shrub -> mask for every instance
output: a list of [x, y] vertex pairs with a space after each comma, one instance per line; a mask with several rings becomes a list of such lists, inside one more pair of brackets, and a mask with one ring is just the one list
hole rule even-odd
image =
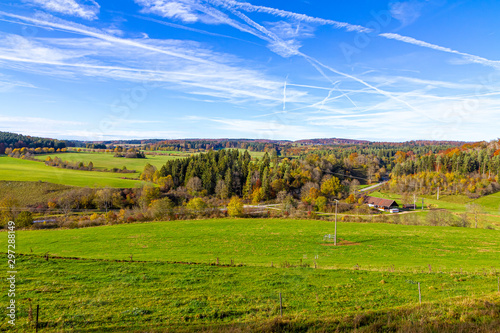
[[186, 207], [190, 210], [196, 212], [202, 213], [203, 210], [207, 208], [207, 204], [205, 202], [202, 198], [192, 198], [188, 203]]
[[151, 203], [149, 210], [151, 217], [155, 219], [156, 220], [161, 220], [169, 217], [172, 215], [174, 206], [172, 202], [169, 198], [161, 198], [163, 199], [156, 200]]
[[228, 215], [232, 217], [239, 217], [243, 216], [243, 204], [242, 200], [238, 197], [237, 196], [233, 196], [230, 201], [228, 205]]
[[33, 222], [32, 213], [27, 211], [24, 211], [19, 214], [18, 215], [15, 220], [16, 226], [16, 227], [21, 228], [29, 228], [32, 226]]

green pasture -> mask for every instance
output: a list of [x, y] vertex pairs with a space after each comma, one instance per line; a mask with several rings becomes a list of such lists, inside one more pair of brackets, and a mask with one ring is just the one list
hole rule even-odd
[[[111, 261], [62, 259], [18, 254], [16, 260], [17, 325], [13, 330], [4, 319], [0, 324], [0, 331], [28, 332], [33, 330], [36, 305], [40, 305], [39, 332], [198, 332], [202, 331], [249, 332], [253, 331], [266, 332], [329, 332], [340, 328], [344, 331], [352, 331], [365, 326], [367, 332], [378, 331], [387, 325], [392, 331], [408, 322], [427, 323], [436, 331], [443, 331], [435, 326], [444, 323], [458, 325], [480, 323], [494, 328], [500, 312], [499, 296], [496, 292], [498, 273], [489, 267], [482, 274], [429, 272], [377, 271], [343, 269], [316, 269], [312, 267], [290, 267], [220, 266], [204, 264], [174, 264], [155, 261], [142, 262], [132, 261], [115, 262]], [[418, 304], [418, 290], [417, 282], [421, 283], [422, 306]], [[8, 302], [7, 293], [1, 293], [0, 300], [4, 305]], [[283, 318], [280, 317], [280, 292], [282, 296]], [[287, 329], [282, 328], [277, 318], [288, 325]], [[19, 232], [19, 239], [25, 237]], [[449, 332], [459, 331], [451, 328]], [[3, 232], [2, 241], [6, 238]]]
[[473, 202], [478, 204], [482, 206], [486, 212], [490, 213], [491, 214], [495, 214], [500, 215], [500, 193], [495, 193], [490, 195], [484, 196], [473, 201]]
[[332, 268], [378, 270], [394, 269], [398, 271], [420, 272], [429, 270], [428, 264], [433, 272], [450, 272], [454, 271], [475, 272], [484, 269], [500, 268], [500, 238], [497, 230], [445, 227], [415, 226], [372, 223], [338, 223], [338, 235], [342, 245], [336, 247], [332, 245], [334, 239], [324, 239], [325, 235], [334, 233], [334, 222], [317, 220], [268, 219], [209, 219], [117, 225], [81, 229], [17, 231], [17, 244], [19, 252], [39, 254], [49, 253], [58, 256], [126, 260], [132, 255], [134, 260], [181, 262], [215, 263], [218, 257], [221, 264], [231, 263], [267, 267], [306, 264], [313, 268], [315, 262], [318, 268]]
[[34, 161], [13, 158], [5, 156], [0, 156], [0, 180], [11, 181], [39, 181], [74, 186], [107, 187], [122, 188], [140, 187], [143, 182], [137, 180], [125, 179], [120, 178], [125, 177], [135, 178], [138, 174], [128, 174], [104, 172], [92, 171], [85, 171], [65, 169], [47, 166], [43, 163]]
[[91, 161], [96, 169], [110, 169], [115, 168], [122, 169], [124, 165], [129, 170], [136, 170], [137, 174], [127, 174], [137, 176], [143, 171], [144, 167], [147, 163], [153, 165], [159, 169], [169, 160], [181, 158], [181, 156], [157, 155], [146, 155], [146, 159], [128, 158], [122, 158], [114, 157], [114, 153], [71, 152], [73, 153], [52, 154], [42, 155], [36, 155], [35, 158], [44, 161], [49, 155], [52, 159], [56, 156], [65, 161], [74, 162], [83, 162], [86, 166]]

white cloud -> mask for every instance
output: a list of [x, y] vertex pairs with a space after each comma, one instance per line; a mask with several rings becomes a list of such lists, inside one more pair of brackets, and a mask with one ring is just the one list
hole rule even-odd
[[74, 50], [66, 50], [44, 46], [40, 43], [37, 43], [30, 39], [17, 35], [0, 33], [0, 54], [5, 58], [14, 58], [18, 57], [23, 59], [36, 61], [43, 60], [49, 62], [59, 62], [83, 57], [96, 52], [89, 50], [85, 53]]
[[[191, 94], [203, 95], [227, 100], [237, 103], [244, 101], [277, 104], [281, 102], [282, 83], [267, 77], [258, 71], [245, 68], [243, 61], [231, 55], [216, 53], [194, 42], [149, 39], [141, 41], [140, 46], [137, 46], [138, 40], [123, 40], [115, 37], [103, 40], [96, 38], [32, 38], [28, 39], [15, 35], [5, 34], [0, 36], [0, 62], [7, 68], [45, 75], [79, 79], [83, 77], [98, 77], [143, 83], [147, 82], [157, 88], [164, 88], [182, 91]], [[288, 98], [290, 103], [297, 102], [307, 94], [296, 89], [289, 89]], [[203, 62], [191, 61], [194, 57], [203, 59]]]
[[299, 22], [295, 24], [289, 22], [283, 21], [279, 21], [277, 22], [267, 22], [266, 24], [269, 28], [269, 30], [281, 38], [285, 39], [306, 38], [310, 38], [314, 36], [314, 28], [308, 24], [304, 24]]
[[97, 19], [97, 15], [99, 14], [100, 7], [98, 3], [93, 0], [82, 0], [78, 1], [74, 0], [24, 0], [24, 1], [43, 8], [50, 11], [72, 16], [83, 18], [88, 20], [92, 20]]
[[159, 0], [135, 0], [136, 4], [143, 6], [141, 12], [146, 13], [150, 13], [158, 15], [167, 18], [179, 19], [180, 20], [187, 23], [193, 23], [198, 21], [198, 17], [194, 10], [190, 8], [189, 4], [181, 1]]
[[406, 26], [416, 21], [420, 17], [422, 9], [424, 5], [423, 1], [411, 0], [409, 1], [395, 2], [389, 4], [391, 16], [398, 20], [402, 23], [402, 26]]

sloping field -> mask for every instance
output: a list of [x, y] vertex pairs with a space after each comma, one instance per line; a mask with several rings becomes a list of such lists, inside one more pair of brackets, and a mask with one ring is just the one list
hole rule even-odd
[[264, 266], [280, 266], [306, 264], [312, 267], [314, 263], [321, 268], [358, 268], [371, 270], [386, 270], [390, 267], [396, 270], [416, 272], [429, 271], [428, 264], [433, 272], [472, 271], [490, 270], [494, 267], [500, 270], [500, 239], [498, 231], [481, 229], [398, 225], [370, 223], [338, 223], [339, 239], [345, 240], [342, 246], [332, 246], [333, 240], [324, 239], [325, 235], [333, 233], [334, 227], [333, 222], [314, 220], [262, 219], [212, 219], [208, 220], [177, 221], [119, 225], [80, 229], [60, 230], [18, 231], [18, 250], [25, 253], [43, 254], [47, 252], [57, 256], [128, 260], [131, 254], [135, 260], [154, 261], [177, 261], [203, 263], [215, 263], [217, 258], [226, 265], [231, 259], [237, 264]]
[[121, 177], [134, 177], [133, 174], [126, 174], [92, 171], [85, 171], [64, 169], [47, 166], [43, 163], [34, 161], [18, 159], [4, 156], [0, 156], [0, 180], [13, 181], [41, 181], [73, 186], [78, 186], [101, 187], [106, 186], [118, 188], [126, 188], [139, 187], [143, 182], [135, 180], [125, 179], [121, 179]]
[[[496, 332], [500, 321], [500, 295], [496, 292], [499, 267], [500, 238], [497, 231], [480, 229], [351, 223], [338, 223], [340, 246], [335, 247], [322, 237], [333, 230], [332, 222], [311, 220], [245, 219], [213, 219], [205, 220], [144, 223], [66, 230], [16, 231], [17, 305], [18, 324], [13, 331], [22, 332], [33, 330], [34, 321], [29, 319], [37, 305], [41, 306], [40, 332], [76, 331], [81, 332], [303, 332], [358, 331], [451, 332], [461, 331]], [[6, 248], [6, 233], [1, 233], [1, 247]], [[8, 302], [7, 293], [0, 294], [0, 302]], [[421, 287], [422, 305], [419, 305], [418, 281]], [[283, 317], [280, 316], [280, 292], [282, 296]], [[2, 321], [0, 330], [8, 329], [7, 323]]]
[[[122, 158], [114, 157], [114, 153], [98, 153], [82, 152], [78, 153], [73, 153], [52, 154], [44, 155], [36, 155], [35, 158], [39, 160], [44, 161], [49, 155], [52, 159], [57, 156], [64, 161], [75, 162], [83, 162], [86, 166], [91, 161], [96, 169], [110, 169], [115, 168], [122, 169], [124, 165], [129, 170], [135, 170], [139, 173], [143, 171], [144, 167], [147, 163], [153, 165], [159, 169], [169, 160], [183, 158], [180, 156], [156, 155], [146, 155], [146, 159], [128, 158]], [[133, 175], [138, 177], [138, 174]]]

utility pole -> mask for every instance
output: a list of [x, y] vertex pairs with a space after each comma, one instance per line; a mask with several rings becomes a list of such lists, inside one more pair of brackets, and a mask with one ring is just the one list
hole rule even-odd
[[338, 201], [339, 200], [335, 199], [336, 204], [335, 213], [335, 225], [334, 242], [335, 247], [337, 244], [337, 215], [338, 205]]

